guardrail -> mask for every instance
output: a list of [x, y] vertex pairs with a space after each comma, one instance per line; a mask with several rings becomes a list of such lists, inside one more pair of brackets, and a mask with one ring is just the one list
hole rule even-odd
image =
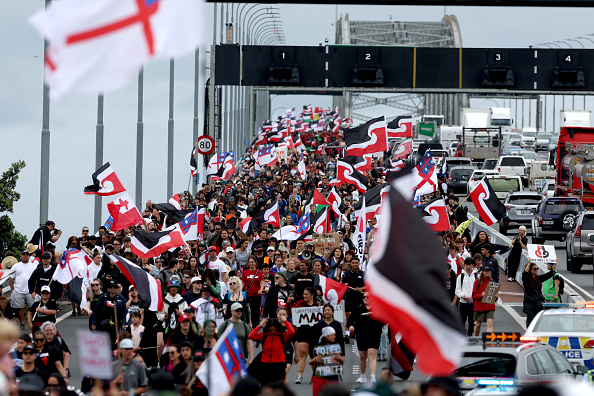
[[[480, 221], [478, 218], [468, 213], [468, 217], [476, 219], [469, 224], [469, 231], [473, 238], [481, 231], [485, 231], [490, 237], [492, 244], [511, 245], [512, 240], [497, 231], [493, 228]], [[582, 302], [586, 301], [583, 297], [569, 286], [565, 281], [564, 294], [568, 300], [567, 302], [572, 303]], [[518, 273], [514, 275], [517, 283], [523, 288], [521, 273], [524, 269], [529, 259], [527, 252], [523, 250], [520, 263], [518, 267]], [[506, 265], [505, 263], [510, 253], [509, 251], [502, 254], [497, 254], [496, 257], [499, 267], [505, 269]], [[539, 268], [541, 274], [547, 271], [546, 265], [543, 263], [535, 263]], [[562, 274], [561, 276], [566, 280], [566, 278]]]

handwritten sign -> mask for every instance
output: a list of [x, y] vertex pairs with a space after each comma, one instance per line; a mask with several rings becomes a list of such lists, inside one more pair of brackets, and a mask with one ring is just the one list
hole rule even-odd
[[323, 255], [328, 247], [331, 252], [335, 248], [343, 246], [340, 240], [340, 235], [335, 232], [330, 233], [316, 234], [314, 233], [312, 237], [312, 241], [315, 245], [315, 252], [319, 255]]
[[[321, 320], [323, 319], [323, 307], [321, 306], [319, 307], [308, 307], [292, 308], [292, 313], [293, 325], [297, 327], [304, 326], [313, 326]], [[342, 305], [334, 305], [334, 318], [339, 322], [344, 322], [344, 315]]]
[[485, 290], [485, 292], [486, 292], [482, 299], [482, 303], [495, 304], [500, 287], [500, 283], [492, 282], [491, 281]]
[[322, 356], [321, 363], [316, 366], [314, 374], [317, 377], [327, 377], [332, 376], [339, 375], [343, 373], [343, 367], [338, 363], [334, 361], [334, 354], [341, 354], [341, 349], [340, 345], [336, 344], [329, 345], [321, 345], [314, 347], [313, 352], [313, 356]]
[[554, 263], [557, 258], [554, 246], [550, 245], [527, 244], [528, 255], [533, 262]]
[[79, 350], [79, 361], [82, 376], [86, 375], [101, 379], [111, 379], [113, 375], [111, 367], [112, 363], [112, 356], [110, 356], [111, 348], [111, 343], [109, 334], [105, 332], [93, 332], [86, 330], [79, 330], [77, 335]]

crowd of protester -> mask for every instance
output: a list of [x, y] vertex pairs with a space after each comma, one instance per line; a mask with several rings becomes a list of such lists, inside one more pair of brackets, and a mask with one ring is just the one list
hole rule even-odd
[[[301, 384], [308, 364], [314, 372], [321, 359], [311, 354], [316, 345], [340, 345], [332, 359], [338, 366], [345, 363], [345, 345], [356, 340], [360, 358], [358, 383], [376, 384], [377, 361], [389, 360], [389, 328], [368, 316], [371, 309], [364, 288], [365, 271], [375, 236], [376, 219], [367, 222], [365, 251], [360, 257], [355, 251], [353, 236], [357, 220], [355, 206], [362, 196], [352, 184], [332, 185], [336, 170], [335, 153], [332, 149], [305, 154], [307, 178], [302, 179], [297, 169], [299, 156], [294, 154], [261, 171], [255, 170], [253, 160], [244, 155], [236, 173], [226, 182], [204, 183], [194, 197], [189, 191], [181, 193], [181, 208], [207, 207], [206, 223], [199, 238], [185, 246], [152, 258], [138, 258], [132, 250], [131, 239], [138, 228], [132, 227], [114, 232], [102, 225], [95, 236], [86, 225], [79, 235], [69, 236], [64, 247], [84, 250], [90, 257], [86, 307], [71, 303], [72, 316], [88, 316], [88, 329], [109, 332], [114, 356], [113, 377], [101, 386], [119, 389], [121, 393], [144, 393], [152, 383], [171, 381], [177, 386], [197, 395], [209, 394], [205, 386], [195, 375], [227, 327], [234, 326], [249, 373], [264, 387], [290, 383]], [[21, 334], [14, 336], [17, 345], [3, 361], [8, 379], [34, 375], [40, 376], [44, 388], [63, 387], [69, 384], [71, 351], [56, 327], [57, 304], [64, 291], [64, 286], [50, 280], [62, 256], [56, 247], [62, 233], [51, 220], [36, 232], [37, 237], [20, 256], [20, 261], [12, 266], [11, 303]], [[444, 249], [444, 286], [469, 333], [479, 335], [483, 321], [492, 332], [495, 305], [481, 302], [487, 283], [500, 277], [490, 236], [481, 231], [473, 239], [464, 224], [469, 218], [456, 196], [446, 197], [451, 230], [440, 234]], [[272, 236], [278, 228], [265, 223], [245, 234], [240, 226], [241, 221], [257, 213], [277, 199], [283, 225], [297, 224], [306, 208], [304, 204], [315, 187], [325, 198], [335, 187], [344, 203], [341, 217], [330, 213], [330, 231], [339, 233], [340, 246], [320, 252], [307, 237], [292, 241], [280, 240]], [[114, 253], [136, 264], [161, 282], [164, 309], [157, 312], [150, 310], [139, 297], [138, 291], [108, 257]], [[344, 323], [335, 320], [335, 307], [324, 302], [318, 276], [325, 276], [349, 286], [344, 299]], [[147, 232], [159, 231], [175, 222], [149, 200], [141, 211]], [[313, 326], [295, 326], [291, 308], [323, 306], [323, 319]], [[373, 159], [368, 188], [385, 183], [389, 158]], [[339, 375], [325, 378], [314, 377], [314, 394], [321, 393], [326, 382], [340, 381]], [[84, 378], [83, 387], [99, 386], [92, 378]], [[297, 376], [289, 378], [289, 368], [297, 364]], [[34, 246], [36, 239], [45, 241], [44, 246]], [[433, 198], [426, 195], [420, 202]]]

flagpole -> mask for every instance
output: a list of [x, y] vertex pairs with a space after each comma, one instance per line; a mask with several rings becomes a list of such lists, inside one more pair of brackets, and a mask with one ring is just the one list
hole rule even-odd
[[[116, 340], [118, 352], [119, 376], [120, 375], [122, 374], [122, 359], [120, 353], [120, 347], [119, 332], [118, 328], [117, 309], [117, 293], [116, 296], [114, 303], [114, 319], [116, 334]], [[123, 381], [120, 385], [120, 390], [123, 391]]]

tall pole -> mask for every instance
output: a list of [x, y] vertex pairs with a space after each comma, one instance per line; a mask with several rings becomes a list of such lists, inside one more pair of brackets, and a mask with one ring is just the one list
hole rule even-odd
[[[42, 120], [41, 143], [41, 152], [40, 156], [41, 161], [40, 176], [40, 206], [39, 223], [42, 224], [48, 220], [49, 212], [49, 177], [50, 155], [50, 131], [49, 127], [50, 107], [50, 100], [49, 95], [50, 89], [45, 81], [43, 86], [42, 107]], [[47, 52], [49, 45], [48, 41], [44, 39], [44, 66], [47, 59]], [[46, 0], [45, 5], [46, 9], [50, 5], [51, 0]]]
[[136, 182], [135, 203], [138, 208], [142, 208], [142, 195], [143, 159], [143, 69], [141, 69], [138, 78], [138, 110], [137, 133], [136, 170]]
[[[104, 135], [103, 113], [104, 109], [104, 98], [103, 94], [98, 94], [97, 111], [96, 140], [96, 164], [95, 168], [98, 169], [103, 165], [103, 157]], [[95, 195], [94, 200], [94, 230], [96, 231], [101, 226], [102, 206], [102, 199], [100, 195]]]
[[[200, 67], [199, 46], [195, 51], [195, 64], [194, 87], [194, 106], [193, 129], [193, 141], [192, 146], [194, 146], [197, 142], [199, 130], [199, 91], [200, 87], [199, 83]], [[192, 185], [192, 194], [196, 196], [197, 190], [197, 182], [193, 182]], [[194, 152], [195, 159], [197, 165], [198, 163], [197, 152]], [[195, 171], [197, 172], [196, 181], [199, 180], [198, 169]]]
[[170, 59], [170, 70], [169, 93], [169, 107], [168, 130], [168, 144], [167, 167], [167, 198], [172, 197], [173, 195], [173, 169], [174, 147], [174, 121], [173, 117], [174, 109], [174, 69], [175, 71], [174, 59]]

